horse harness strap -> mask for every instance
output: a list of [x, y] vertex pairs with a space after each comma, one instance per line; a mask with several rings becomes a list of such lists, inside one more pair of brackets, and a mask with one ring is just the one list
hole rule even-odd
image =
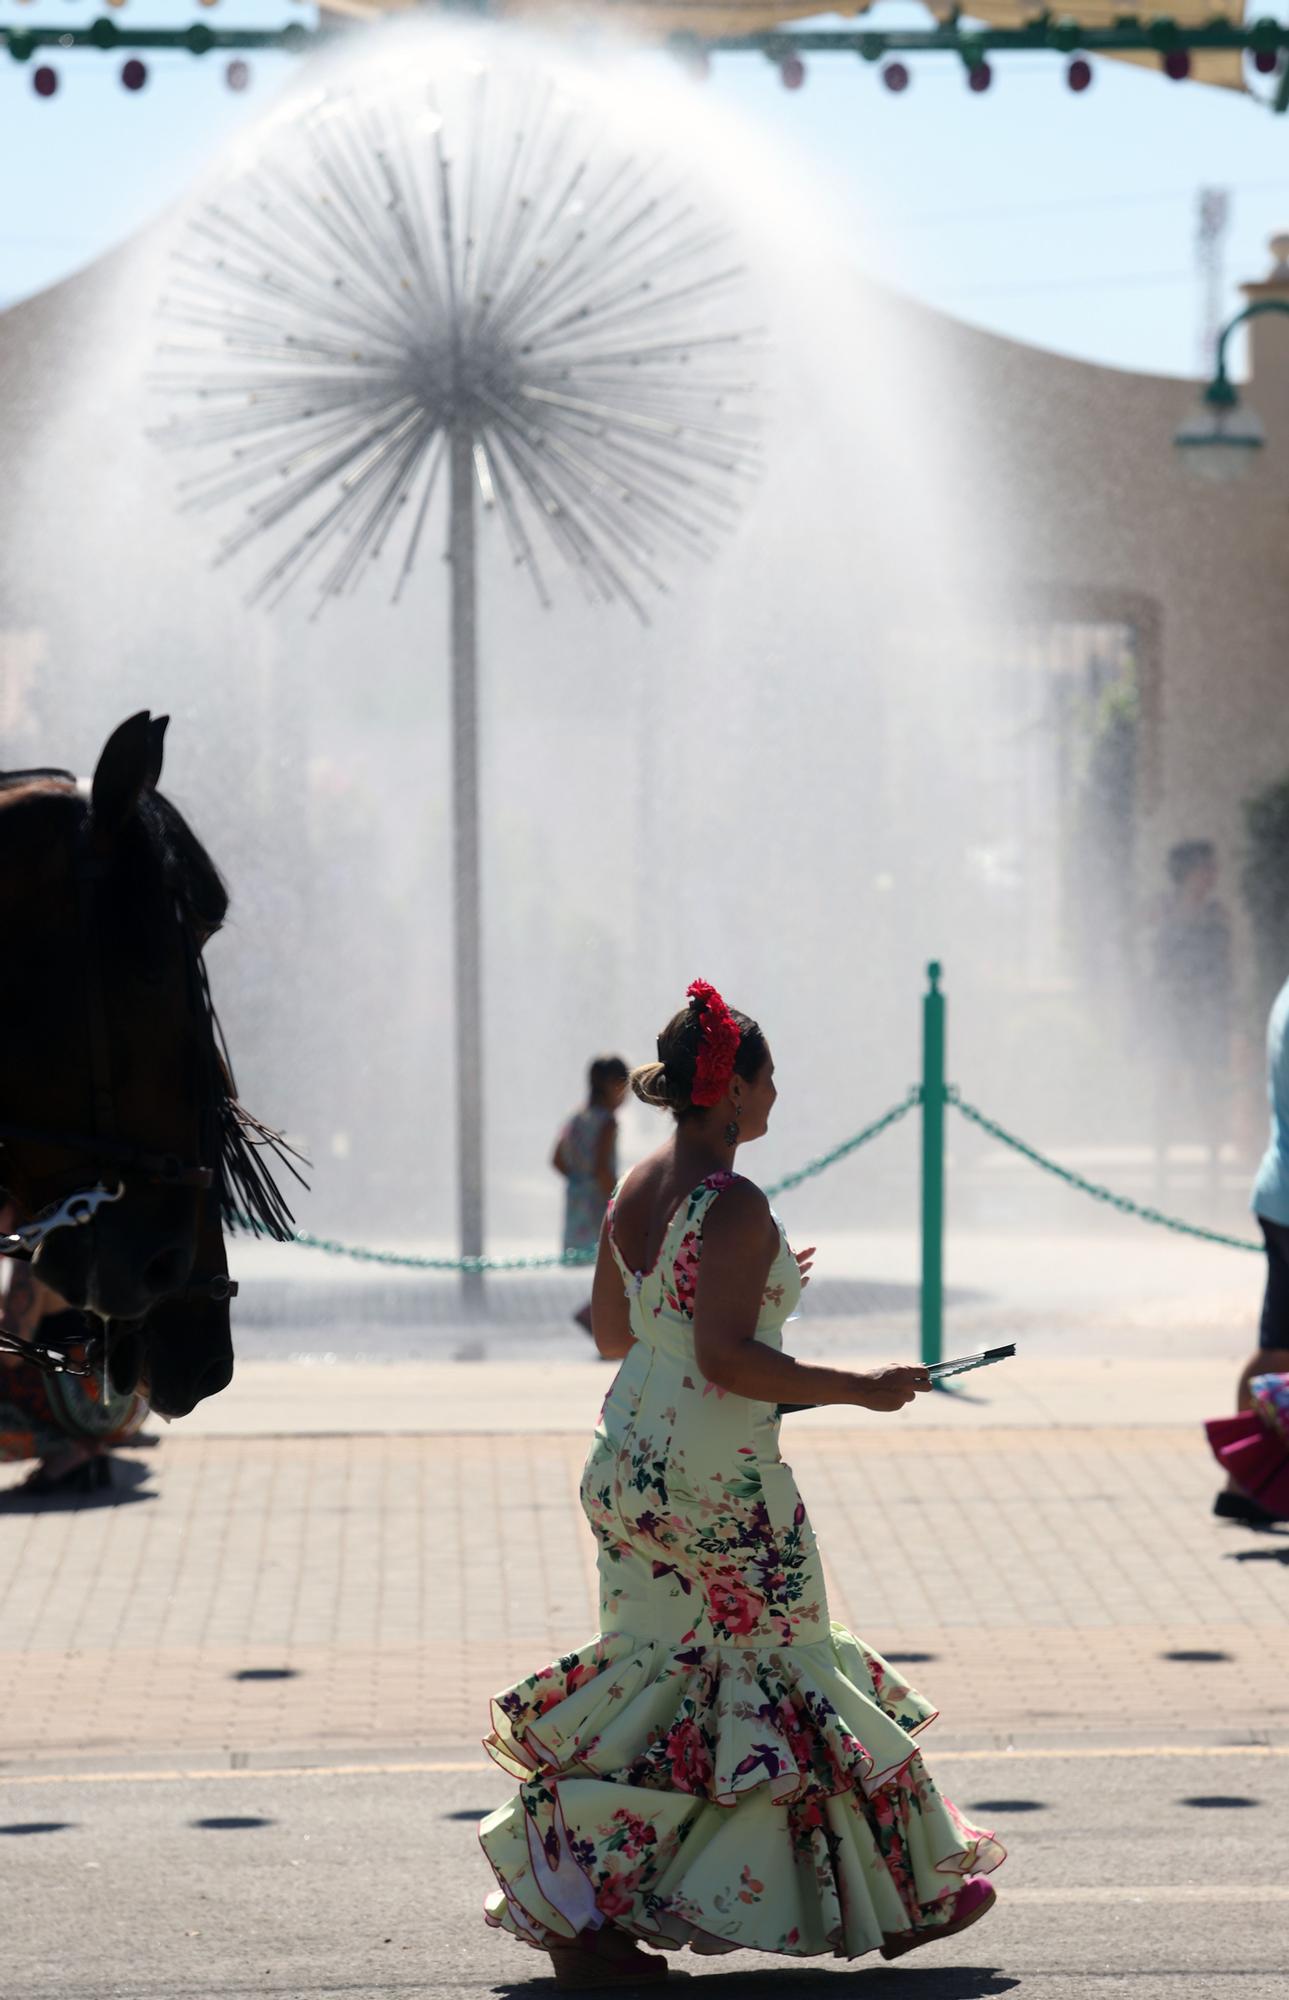
[[[0, 1328], [0, 1356], [9, 1355], [23, 1360], [47, 1375], [65, 1375], [88, 1378], [98, 1373], [97, 1361], [91, 1356], [82, 1367], [75, 1364], [68, 1349], [31, 1341]], [[240, 1283], [224, 1274], [218, 1274], [210, 1278], [194, 1280], [171, 1296], [182, 1299], [197, 1299], [218, 1303], [236, 1297]]]
[[143, 1178], [167, 1184], [207, 1189], [213, 1185], [214, 1174], [212, 1168], [184, 1162], [175, 1154], [150, 1152], [131, 1142], [0, 1121], [0, 1142], [6, 1139], [88, 1153], [103, 1160], [134, 1168]]

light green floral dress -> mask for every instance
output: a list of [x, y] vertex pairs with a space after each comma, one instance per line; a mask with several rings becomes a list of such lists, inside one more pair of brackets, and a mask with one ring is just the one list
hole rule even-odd
[[[780, 1456], [776, 1407], [715, 1389], [696, 1367], [691, 1322], [705, 1215], [734, 1176], [713, 1175], [680, 1206], [650, 1272], [623, 1271], [635, 1340], [608, 1394], [583, 1476], [582, 1502], [600, 1547], [601, 1634], [493, 1701], [489, 1754], [521, 1782], [517, 1796], [482, 1822], [481, 1841], [499, 1883], [486, 1902], [487, 1921], [539, 1947], [609, 1921], [654, 1946], [855, 1957], [897, 1934], [946, 1922], [964, 1875], [997, 1867], [1005, 1855], [993, 1834], [971, 1827], [933, 1785], [912, 1737], [936, 1711], [866, 1644], [830, 1620], [818, 1547], [791, 1470]], [[765, 1290], [756, 1337], [776, 1347], [801, 1294], [799, 1271], [783, 1230]]]

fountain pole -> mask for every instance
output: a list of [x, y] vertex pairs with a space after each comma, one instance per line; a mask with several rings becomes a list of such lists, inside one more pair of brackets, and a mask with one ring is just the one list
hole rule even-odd
[[[462, 1258], [482, 1256], [484, 1245], [482, 1011], [476, 557], [473, 439], [467, 426], [459, 421], [452, 428], [449, 449], [449, 541], [451, 653], [451, 727], [454, 893], [455, 1012], [459, 1251]], [[462, 1296], [476, 1304], [482, 1299], [482, 1273], [463, 1273]]]
[[[395, 536], [403, 546], [393, 598], [402, 597], [447, 479], [458, 1245], [462, 1261], [483, 1259], [485, 1222], [477, 531], [480, 502], [496, 512], [512, 554], [547, 605], [542, 544], [578, 575], [591, 602], [625, 601], [642, 617], [670, 554], [712, 556], [760, 459], [733, 356], [744, 335], [712, 325], [701, 308], [744, 275], [729, 230], [696, 217], [686, 180], [648, 154], [526, 57], [504, 62], [489, 39], [484, 59], [414, 63], [398, 85], [373, 72], [304, 106], [194, 224], [163, 309], [182, 335], [166, 341], [165, 389], [190, 408], [162, 433], [177, 446], [215, 447], [218, 459], [185, 483], [187, 506], [243, 503], [223, 543], [224, 558], [296, 521], [253, 593], [275, 605], [318, 558], [321, 601], [347, 593]], [[479, 1269], [463, 1272], [462, 1299], [477, 1309], [485, 1286]]]

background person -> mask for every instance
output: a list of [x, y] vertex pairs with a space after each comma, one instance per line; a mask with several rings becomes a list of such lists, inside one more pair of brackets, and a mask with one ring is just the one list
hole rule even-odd
[[582, 1478], [582, 1505], [599, 1546], [600, 1634], [493, 1700], [489, 1753], [522, 1782], [518, 1795], [482, 1822], [479, 1835], [498, 1882], [484, 1910], [489, 1923], [549, 1952], [559, 1986], [634, 1985], [666, 1978], [666, 1960], [640, 1949], [640, 1941], [701, 1952], [751, 1948], [790, 1960], [815, 1955], [892, 1957], [963, 1930], [996, 1900], [985, 1874], [1005, 1858], [993, 1834], [971, 1826], [937, 1791], [912, 1737], [935, 1713], [888, 1662], [831, 1620], [820, 1554], [794, 1478], [778, 1451], [780, 1402], [898, 1410], [931, 1386], [925, 1368], [900, 1365], [861, 1371], [802, 1364], [781, 1352], [782, 1330], [799, 1299], [814, 1252], [794, 1253], [762, 1192], [732, 1169], [738, 1145], [764, 1135], [777, 1096], [772, 1059], [761, 1028], [698, 980], [658, 1041], [658, 1061], [633, 1074], [637, 1095], [675, 1117], [669, 1138], [624, 1180], [604, 1217], [592, 1299], [596, 1346], [622, 1364], [607, 1397]]
[[[1277, 1418], [1284, 1415], [1284, 1402], [1265, 1387], [1254, 1397], [1254, 1383], [1262, 1378], [1289, 1375], [1289, 979], [1272, 1005], [1267, 1028], [1267, 1069], [1270, 1122], [1270, 1137], [1254, 1182], [1250, 1203], [1263, 1234], [1266, 1256], [1266, 1278], [1259, 1333], [1259, 1347], [1243, 1367], [1237, 1385], [1236, 1411], [1243, 1413], [1258, 1409], [1275, 1432]], [[1259, 1525], [1279, 1516], [1233, 1479], [1217, 1496], [1213, 1510], [1220, 1516]]]
[[1157, 1058], [1155, 1123], [1157, 1181], [1164, 1186], [1168, 1150], [1188, 1110], [1197, 1118], [1200, 1136], [1208, 1152], [1211, 1185], [1216, 1190], [1228, 1113], [1233, 973], [1230, 917], [1216, 894], [1218, 875], [1216, 849], [1210, 840], [1190, 840], [1175, 845], [1168, 854], [1169, 889], [1157, 911], [1153, 940], [1152, 1001]]
[[[563, 1243], [564, 1251], [595, 1252], [605, 1211], [617, 1179], [617, 1112], [625, 1098], [629, 1079], [628, 1066], [620, 1056], [600, 1056], [591, 1061], [588, 1072], [588, 1098], [584, 1107], [572, 1115], [561, 1129], [552, 1158], [553, 1168], [567, 1179]], [[589, 1301], [574, 1316], [588, 1334], [591, 1329], [591, 1309]]]

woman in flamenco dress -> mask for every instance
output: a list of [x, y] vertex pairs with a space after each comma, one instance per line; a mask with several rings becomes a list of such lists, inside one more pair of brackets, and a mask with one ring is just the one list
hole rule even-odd
[[914, 1738], [936, 1713], [872, 1648], [830, 1619], [819, 1550], [791, 1470], [779, 1454], [779, 1404], [849, 1405], [894, 1413], [931, 1386], [924, 1369], [896, 1364], [864, 1372], [799, 1363], [780, 1351], [783, 1325], [796, 1308], [814, 1253], [792, 1250], [764, 1195], [732, 1167], [738, 1146], [763, 1135], [776, 1097], [773, 1062], [762, 1029], [701, 980], [657, 1041], [659, 1060], [632, 1075], [637, 1096], [674, 1114], [671, 1136], [619, 1184], [604, 1220], [593, 1289], [593, 1332], [601, 1352], [623, 1363], [608, 1394], [582, 1478], [582, 1503], [598, 1545], [602, 1627], [597, 1637], [494, 1699], [487, 1748], [520, 1788], [479, 1830], [497, 1885], [484, 1907], [488, 1923], [549, 1954], [560, 1987], [600, 1987], [666, 1978], [670, 1951], [894, 1957], [961, 1932], [994, 1905], [988, 1875], [1005, 1857], [993, 1834], [969, 1825], [931, 1781]]

